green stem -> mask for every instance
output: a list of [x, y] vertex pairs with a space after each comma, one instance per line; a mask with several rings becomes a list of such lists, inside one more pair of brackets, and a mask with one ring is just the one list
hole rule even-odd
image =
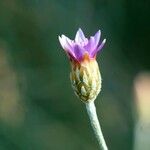
[[86, 103], [86, 107], [88, 115], [90, 119], [91, 124], [97, 139], [101, 150], [108, 150], [106, 143], [103, 136], [99, 121], [98, 120], [97, 114], [96, 112], [96, 108], [94, 102], [89, 102], [91, 103]]

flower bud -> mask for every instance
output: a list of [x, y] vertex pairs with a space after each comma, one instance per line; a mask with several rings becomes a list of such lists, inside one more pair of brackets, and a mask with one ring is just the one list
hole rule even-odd
[[79, 63], [73, 62], [71, 64], [71, 71], [70, 75], [71, 83], [75, 93], [78, 97], [81, 100], [86, 103], [90, 102], [95, 100], [101, 89], [101, 76], [100, 74], [98, 65], [96, 60], [95, 59], [89, 60], [85, 59], [85, 60]]

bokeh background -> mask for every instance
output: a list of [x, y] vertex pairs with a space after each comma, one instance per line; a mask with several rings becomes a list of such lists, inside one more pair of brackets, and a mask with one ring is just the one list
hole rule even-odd
[[[97, 150], [98, 146], [91, 128], [86, 112], [84, 104], [79, 101], [74, 94], [71, 88], [69, 77], [70, 67], [69, 62], [58, 41], [58, 35], [63, 33], [73, 39], [78, 28], [81, 27], [87, 36], [93, 35], [99, 29], [101, 29], [102, 37], [107, 39], [107, 43], [98, 57], [98, 61], [103, 79], [102, 91], [96, 101], [97, 112], [99, 117], [104, 135], [108, 146], [110, 150], [132, 150], [134, 147], [134, 128], [136, 121], [136, 108], [133, 91], [133, 82], [139, 72], [149, 71], [150, 67], [150, 10], [149, 12], [150, 1], [146, 0], [75, 0], [1, 0], [0, 3], [0, 150]], [[143, 147], [143, 150], [150, 150]]]

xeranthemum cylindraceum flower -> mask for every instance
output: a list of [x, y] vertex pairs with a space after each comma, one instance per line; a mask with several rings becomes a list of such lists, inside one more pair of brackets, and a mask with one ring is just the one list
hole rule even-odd
[[76, 34], [75, 39], [76, 40], [72, 40], [65, 36], [66, 35], [59, 36], [59, 40], [61, 45], [67, 54], [70, 59], [71, 65], [71, 70], [70, 77], [72, 85], [73, 88], [76, 95], [83, 101], [87, 103], [87, 102], [94, 101], [99, 93], [101, 88], [101, 77], [98, 65], [96, 60], [96, 56], [98, 52], [102, 49], [106, 41], [106, 39], [104, 39], [100, 44], [100, 39], [101, 33], [100, 29], [94, 36], [91, 36], [88, 40], [85, 36], [82, 30], [81, 31], [80, 27]]

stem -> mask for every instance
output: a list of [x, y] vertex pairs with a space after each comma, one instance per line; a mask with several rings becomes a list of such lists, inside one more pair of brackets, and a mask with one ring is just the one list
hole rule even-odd
[[91, 103], [86, 103], [86, 107], [88, 115], [90, 119], [91, 124], [97, 139], [101, 150], [108, 150], [107, 146], [104, 139], [100, 125], [100, 123], [99, 123], [96, 111], [96, 108], [94, 102], [89, 102]]

